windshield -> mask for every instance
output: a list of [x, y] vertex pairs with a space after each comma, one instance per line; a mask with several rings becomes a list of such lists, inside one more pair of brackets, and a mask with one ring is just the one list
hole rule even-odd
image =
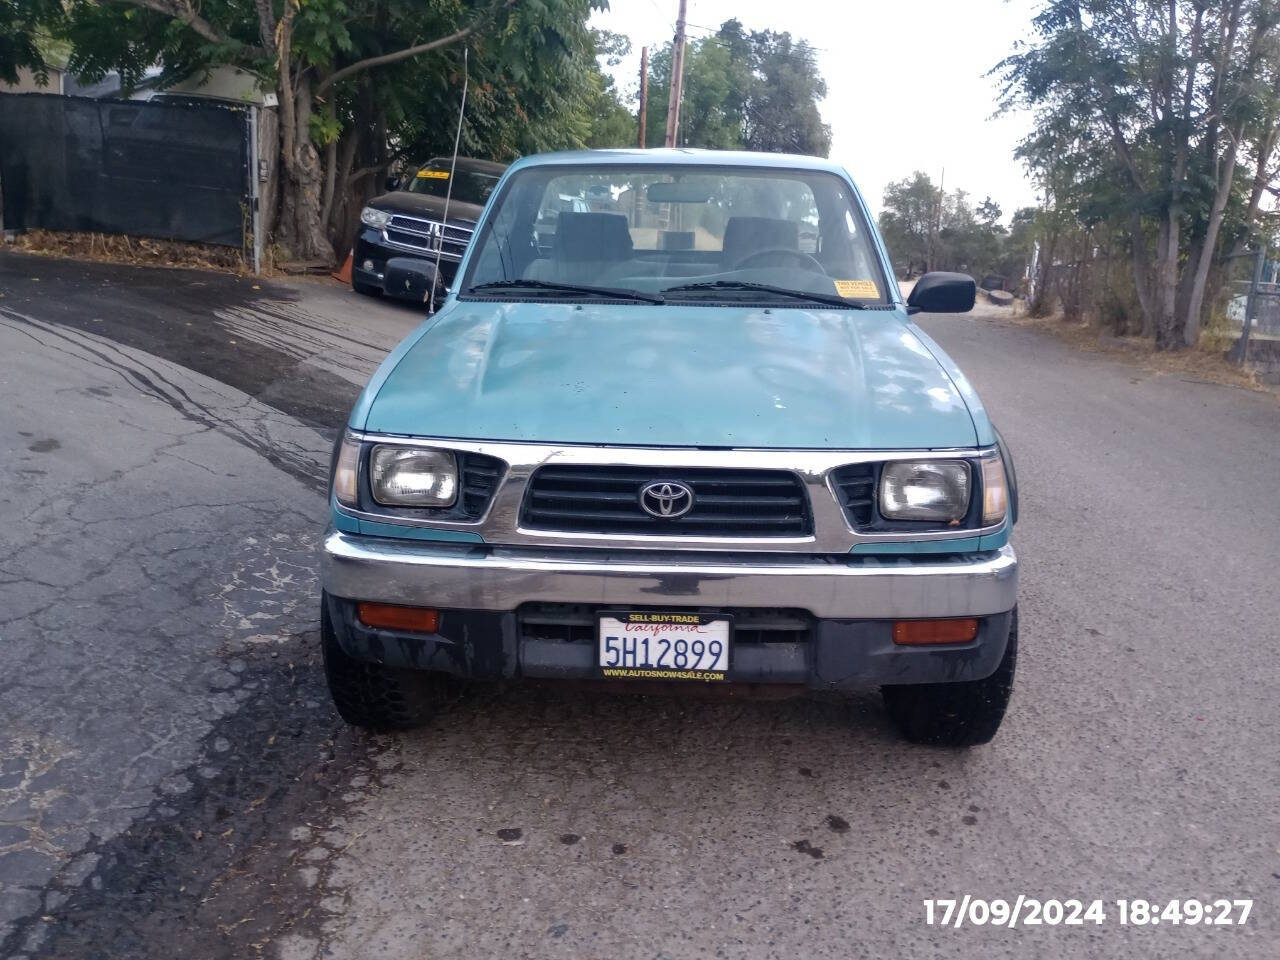
[[[452, 199], [462, 202], [481, 206], [485, 204], [499, 181], [498, 176], [463, 170], [456, 170], [454, 176]], [[405, 189], [409, 192], [444, 198], [449, 188], [450, 174], [448, 161], [433, 161], [415, 172]]]
[[[512, 175], [482, 229], [461, 293], [496, 283], [482, 294], [517, 299], [554, 296], [554, 285], [592, 286], [660, 295], [666, 300], [762, 303], [805, 307], [805, 300], [783, 292], [810, 293], [837, 306], [887, 302], [885, 284], [866, 226], [846, 181], [832, 174], [819, 171], [648, 165], [533, 166]], [[526, 288], [513, 281], [539, 281]]]

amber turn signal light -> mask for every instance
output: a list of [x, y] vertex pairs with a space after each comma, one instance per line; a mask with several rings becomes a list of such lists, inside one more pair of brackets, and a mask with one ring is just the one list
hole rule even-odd
[[358, 619], [367, 626], [386, 629], [428, 633], [436, 632], [439, 625], [439, 610], [431, 608], [421, 608], [369, 602], [360, 602], [357, 606]]
[[893, 627], [893, 639], [896, 644], [909, 645], [955, 644], [970, 642], [976, 638], [978, 627], [977, 618], [967, 619], [923, 620], [895, 621]]

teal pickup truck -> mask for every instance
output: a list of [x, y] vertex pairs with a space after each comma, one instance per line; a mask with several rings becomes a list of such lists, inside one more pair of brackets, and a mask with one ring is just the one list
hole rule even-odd
[[917, 311], [964, 312], [975, 302], [972, 277], [927, 273], [904, 302], [862, 198], [844, 169], [816, 158], [678, 150], [568, 152], [530, 157], [511, 166], [491, 196], [447, 299], [382, 365], [363, 392], [334, 451], [330, 526], [323, 552], [323, 649], [329, 685], [340, 715], [354, 725], [386, 729], [420, 724], [457, 680], [508, 681], [535, 678], [666, 692], [725, 685], [841, 694], [878, 684], [890, 715], [912, 741], [963, 746], [987, 742], [1002, 722], [1012, 687], [1017, 641], [1017, 563], [1009, 540], [1017, 512], [1016, 480], [1008, 452], [963, 373], [910, 318]]

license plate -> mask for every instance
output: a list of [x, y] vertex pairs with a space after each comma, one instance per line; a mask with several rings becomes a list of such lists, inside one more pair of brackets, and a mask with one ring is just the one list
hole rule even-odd
[[731, 619], [724, 615], [688, 613], [636, 612], [603, 613], [599, 618], [598, 643], [598, 663], [604, 677], [612, 679], [671, 679], [725, 681], [728, 669], [731, 637]]

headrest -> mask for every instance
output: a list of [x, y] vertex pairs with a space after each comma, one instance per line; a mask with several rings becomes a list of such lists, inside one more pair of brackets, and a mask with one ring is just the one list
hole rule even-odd
[[723, 261], [730, 264], [738, 262], [753, 253], [770, 249], [798, 250], [798, 225], [797, 221], [759, 217], [735, 217], [727, 219], [723, 241]]
[[628, 259], [632, 252], [632, 242], [626, 215], [603, 213], [562, 212], [558, 216], [555, 243], [557, 259], [568, 261], [622, 261]]

